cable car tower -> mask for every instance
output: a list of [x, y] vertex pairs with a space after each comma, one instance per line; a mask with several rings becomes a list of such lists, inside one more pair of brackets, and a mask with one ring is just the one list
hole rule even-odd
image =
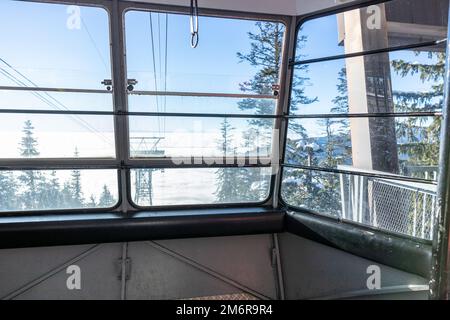
[[[135, 191], [136, 189], [134, 202], [137, 204], [143, 203], [150, 206], [153, 204], [153, 192], [152, 188], [153, 176], [153, 172], [157, 169], [136, 169]], [[162, 150], [158, 149], [159, 142], [165, 138], [162, 137], [134, 137], [130, 138], [132, 153], [135, 158], [144, 158], [159, 157], [164, 156], [165, 152]]]

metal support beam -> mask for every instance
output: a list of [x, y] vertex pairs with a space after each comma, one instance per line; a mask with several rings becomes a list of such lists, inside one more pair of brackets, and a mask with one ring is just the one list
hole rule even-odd
[[272, 250], [273, 258], [276, 261], [272, 261], [274, 270], [275, 272], [275, 278], [277, 290], [277, 299], [280, 300], [285, 300], [285, 293], [284, 280], [282, 266], [280, 248], [279, 243], [278, 234], [272, 234], [272, 242], [273, 246]]
[[[436, 203], [435, 232], [433, 239], [432, 260], [430, 283], [430, 299], [449, 299], [449, 286], [450, 256], [449, 252], [450, 228], [450, 48], [449, 41], [447, 41], [446, 67], [444, 93], [444, 117], [442, 123], [440, 154], [440, 161], [439, 165], [440, 169], [438, 185], [438, 191]], [[447, 37], [450, 38], [450, 23]]]
[[69, 93], [74, 93], [97, 94], [111, 94], [112, 92], [107, 90], [89, 89], [64, 88], [46, 87], [34, 87], [26, 86], [28, 87], [10, 86], [0, 86], [0, 90], [3, 91], [21, 91], [42, 92], [46, 92]]
[[147, 96], [167, 96], [190, 97], [206, 97], [227, 98], [250, 99], [278, 99], [277, 95], [248, 94], [240, 94], [224, 93], [190, 92], [182, 92], [160, 91], [129, 91], [128, 94], [131, 95], [138, 95], [138, 96], [142, 95]]
[[286, 38], [283, 53], [283, 58], [281, 80], [281, 98], [279, 103], [277, 115], [283, 117], [276, 121], [275, 127], [278, 131], [278, 140], [274, 142], [273, 148], [278, 148], [278, 152], [277, 167], [273, 169], [276, 171], [273, 190], [274, 188], [272, 203], [273, 207], [277, 208], [280, 203], [280, 194], [283, 170], [280, 164], [284, 163], [284, 154], [287, 137], [288, 118], [290, 105], [290, 97], [292, 86], [293, 69], [289, 67], [289, 61], [295, 56], [296, 30], [297, 21], [296, 17], [291, 17], [290, 23], [286, 28]]
[[[118, 113], [126, 113], [128, 110], [126, 86], [126, 69], [124, 35], [124, 24], [123, 13], [119, 0], [113, 0], [111, 7], [111, 21], [110, 25], [111, 31], [111, 37], [113, 76], [114, 104], [114, 111]], [[123, 165], [129, 158], [130, 145], [129, 138], [128, 117], [115, 116], [115, 129], [116, 157]], [[124, 215], [135, 210], [128, 200], [129, 198], [128, 182], [130, 178], [129, 170], [122, 168], [119, 171], [122, 182], [119, 189], [122, 201], [120, 209]]]

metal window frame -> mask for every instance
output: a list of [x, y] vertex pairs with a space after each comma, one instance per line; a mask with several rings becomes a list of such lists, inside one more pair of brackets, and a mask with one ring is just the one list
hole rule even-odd
[[[116, 158], [48, 158], [26, 159], [0, 159], [0, 169], [12, 171], [25, 170], [116, 169], [118, 173], [118, 181], [119, 199], [115, 208], [55, 210], [35, 210], [32, 214], [55, 214], [93, 212], [109, 210], [120, 213], [125, 216], [144, 210], [158, 210], [165, 209], [172, 210], [177, 207], [190, 208], [209, 208], [238, 207], [254, 205], [270, 205], [274, 196], [275, 185], [281, 170], [277, 170], [270, 180], [269, 195], [264, 201], [257, 203], [243, 203], [191, 205], [185, 206], [163, 206], [141, 207], [134, 204], [131, 198], [131, 176], [130, 169], [149, 168], [175, 168], [180, 169], [187, 168], [217, 168], [268, 167], [273, 166], [273, 162], [280, 163], [277, 156], [264, 159], [249, 157], [203, 158], [202, 162], [189, 165], [175, 165], [172, 158], [155, 158], [135, 159], [130, 157], [129, 125], [128, 116], [196, 117], [225, 118], [262, 118], [275, 120], [273, 132], [280, 127], [285, 94], [289, 86], [284, 75], [288, 70], [288, 55], [287, 48], [290, 43], [290, 38], [291, 17], [280, 15], [254, 13], [211, 9], [199, 9], [200, 16], [234, 19], [278, 22], [283, 24], [285, 28], [285, 35], [283, 41], [283, 54], [281, 63], [280, 80], [281, 87], [278, 96], [242, 94], [180, 92], [167, 92], [168, 95], [238, 98], [274, 99], [277, 103], [275, 115], [229, 114], [172, 113], [138, 112], [128, 112], [128, 94], [126, 87], [127, 76], [126, 61], [125, 30], [125, 13], [132, 10], [179, 14], [189, 14], [189, 7], [134, 2], [117, 0], [24, 0], [28, 2], [54, 4], [77, 5], [102, 8], [108, 13], [110, 42], [111, 46], [111, 74], [113, 82], [113, 91], [89, 89], [63, 88], [28, 88], [1, 86], [0, 90], [15, 90], [80, 93], [113, 94], [113, 112], [98, 111], [10, 109], [0, 110], [0, 114], [59, 114], [82, 115], [99, 115], [112, 116], [114, 123], [115, 148]], [[147, 91], [138, 91], [130, 93], [144, 95], [167, 94]], [[283, 146], [278, 137], [274, 135], [272, 147]], [[7, 212], [0, 215], [20, 215], [22, 212]], [[280, 150], [272, 150], [273, 154], [277, 155]], [[259, 164], [258, 159], [263, 160], [264, 164]], [[246, 165], [237, 165], [242, 163]]]
[[[0, 159], [0, 169], [9, 171], [32, 170], [73, 170], [118, 169], [117, 159], [109, 158], [61, 158], [15, 159]], [[43, 215], [78, 214], [82, 215], [96, 213], [101, 213], [107, 211], [114, 212], [119, 210], [123, 202], [123, 195], [121, 191], [122, 177], [117, 170], [117, 182], [118, 198], [116, 204], [109, 208], [85, 208], [63, 209], [50, 209], [27, 211], [14, 211], [2, 212], [0, 216], [4, 217], [13, 216], [25, 216], [31, 213], [38, 216]], [[112, 30], [113, 26], [113, 9], [112, 2], [107, 0], [78, 0], [74, 1], [66, 0], [23, 0], [23, 2], [63, 5], [77, 5], [98, 8], [105, 10], [108, 19], [109, 41], [110, 44], [114, 43]], [[112, 108], [115, 112], [115, 93], [106, 90], [84, 89], [75, 89], [67, 88], [63, 89], [53, 88], [31, 88], [13, 87], [3, 86], [2, 90], [44, 91], [53, 92], [92, 93], [107, 93], [113, 95], [113, 103]], [[110, 50], [110, 73], [112, 77], [115, 71], [114, 64], [114, 55], [112, 50]], [[58, 114], [82, 114], [85, 112], [69, 111], [62, 111]], [[22, 113], [27, 110], [16, 110], [16, 113]], [[52, 112], [40, 110], [39, 114], [46, 113]], [[114, 123], [114, 132], [117, 132], [116, 128]], [[6, 111], [3, 113], [15, 113]], [[117, 152], [117, 141], [116, 143], [116, 154]]]
[[[138, 159], [127, 158], [127, 164], [134, 168], [138, 166], [142, 167], [155, 168], [155, 165], [160, 168], [165, 168], [169, 169], [174, 168], [179, 169], [196, 167], [197, 168], [216, 168], [228, 167], [232, 168], [247, 167], [264, 167], [273, 166], [272, 162], [267, 165], [252, 165], [252, 163], [258, 163], [257, 158], [249, 157], [232, 157], [218, 158], [220, 164], [210, 165], [211, 162], [218, 163], [212, 158], [203, 158], [202, 164], [182, 165], [173, 165], [173, 159], [155, 158]], [[229, 19], [234, 19], [256, 21], [265, 21], [282, 23], [285, 28], [285, 35], [283, 41], [283, 55], [281, 63], [280, 78], [280, 82], [283, 82], [283, 71], [287, 66], [287, 62], [285, 52], [288, 44], [287, 37], [289, 30], [289, 17], [281, 15], [275, 15], [211, 9], [204, 9], [199, 9], [199, 16]], [[236, 114], [223, 116], [223, 114], [179, 113], [174, 113], [173, 116], [200, 117], [239, 118], [261, 118], [274, 119], [274, 125], [273, 132], [276, 132], [278, 119], [281, 114], [280, 102], [284, 94], [284, 90], [281, 89], [278, 97], [265, 95], [234, 94], [216, 93], [180, 92], [169, 92], [170, 95], [185, 96], [217, 97], [230, 98], [250, 98], [267, 99], [272, 98], [278, 101], [274, 115], [261, 116]], [[224, 208], [255, 205], [266, 205], [271, 204], [274, 192], [274, 180], [273, 175], [270, 182], [268, 198], [260, 202], [244, 203], [210, 204], [163, 206], [138, 206], [131, 198], [131, 175], [129, 170], [127, 183], [129, 200], [128, 201], [136, 210], [155, 210], [179, 208]], [[140, 11], [186, 15], [190, 12], [188, 7], [178, 6], [119, 1], [122, 20], [125, 24], [125, 16], [128, 11]], [[152, 95], [156, 92], [148, 91], [135, 91], [127, 94], [143, 94]], [[272, 148], [278, 146], [278, 140], [274, 134]], [[244, 167], [233, 164], [227, 165], [231, 158], [234, 163], [245, 163]], [[272, 154], [276, 154], [276, 150], [272, 149]], [[126, 60], [125, 62], [124, 72], [126, 73]], [[169, 113], [161, 113], [162, 117]], [[159, 95], [166, 95], [162, 91]], [[268, 163], [265, 159], [263, 163]], [[284, 83], [281, 83], [282, 88]]]
[[[450, 242], [450, 147], [450, 24], [449, 22], [447, 34], [446, 69], [444, 91], [444, 117], [442, 122], [440, 155], [440, 172], [438, 180], [438, 189], [436, 203], [437, 212], [434, 224], [438, 226], [433, 235], [432, 253], [430, 279], [430, 292], [429, 297], [432, 299], [439, 299], [446, 300], [450, 298]], [[450, 16], [450, 0], [449, 2], [449, 18]]]
[[[294, 206], [287, 203], [282, 196], [284, 168], [288, 168], [333, 173], [345, 173], [355, 175], [360, 175], [391, 180], [416, 182], [434, 185], [438, 185], [438, 189], [442, 187], [442, 176], [438, 182], [431, 180], [420, 179], [386, 173], [387, 174], [380, 174], [353, 172], [331, 168], [306, 166], [298, 164], [292, 164], [286, 163], [286, 153], [288, 130], [288, 124], [290, 119], [331, 118], [347, 118], [398, 117], [440, 117], [441, 119], [446, 112], [436, 111], [429, 112], [379, 113], [361, 113], [357, 114], [353, 113], [343, 114], [302, 114], [290, 115], [290, 100], [292, 92], [292, 86], [295, 66], [300, 64], [317, 63], [334, 60], [387, 52], [424, 47], [432, 45], [436, 46], [449, 41], [448, 39], [430, 42], [424, 42], [421, 44], [414, 44], [402, 46], [397, 46], [347, 54], [340, 55], [328, 56], [300, 61], [295, 60], [296, 55], [298, 34], [302, 25], [308, 21], [349, 11], [366, 7], [377, 4], [388, 3], [396, 0], [361, 0], [342, 4], [333, 8], [328, 8], [308, 14], [296, 17], [295, 24], [295, 36], [292, 42], [294, 48], [290, 49], [291, 58], [289, 59], [290, 79], [290, 89], [286, 113], [284, 118], [286, 123], [283, 134], [283, 148], [281, 162], [281, 171], [278, 184], [279, 184], [278, 197], [282, 206], [294, 211], [300, 211], [315, 215], [326, 217], [331, 217], [323, 213], [319, 213], [309, 209]], [[397, 236], [399, 235], [394, 232], [359, 224], [348, 220], [336, 219], [340, 222], [366, 229], [391, 234]], [[406, 238], [410, 238], [415, 241], [431, 243], [431, 241], [413, 237], [406, 235], [400, 235]], [[444, 139], [441, 139], [441, 151], [443, 147]], [[445, 126], [443, 120], [441, 129]], [[446, 76], [450, 77], [447, 71]]]

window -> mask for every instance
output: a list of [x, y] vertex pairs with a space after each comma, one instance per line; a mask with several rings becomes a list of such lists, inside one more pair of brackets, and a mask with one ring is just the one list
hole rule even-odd
[[273, 86], [279, 84], [284, 33], [284, 25], [279, 22], [258, 21], [211, 17], [199, 17], [202, 27], [200, 45], [195, 49], [191, 48], [189, 40], [189, 15], [132, 10], [126, 12], [125, 21], [127, 72], [128, 82], [135, 84], [128, 91], [130, 162], [143, 164], [131, 173], [131, 198], [138, 207], [243, 203], [260, 203], [268, 198], [272, 175], [271, 164], [276, 114], [278, 102]]
[[[224, 168], [176, 169], [156, 169], [152, 170], [144, 169], [137, 169], [132, 171], [132, 199], [139, 207], [154, 206], [164, 206], [187, 205], [237, 203], [250, 202], [252, 203], [264, 201], [269, 195], [269, 178], [271, 175], [271, 168]], [[177, 190], [184, 190], [181, 192], [174, 192], [174, 185], [177, 185]]]
[[113, 110], [113, 91], [107, 91], [102, 82], [111, 78], [109, 19], [107, 11], [98, 7], [37, 3], [22, 1], [0, 1], [0, 25], [2, 30], [9, 30], [0, 34], [0, 141], [0, 181], [0, 212], [21, 212], [68, 209], [79, 210], [114, 207], [119, 200], [117, 171], [102, 165], [103, 161], [114, 161], [116, 155]]
[[[191, 48], [189, 38], [189, 17], [182, 8], [174, 8], [174, 13], [127, 9], [134, 6], [124, 1], [116, 12], [110, 2], [75, 5], [44, 2], [7, 0], [0, 3], [0, 25], [5, 31], [0, 36], [0, 195], [0, 214], [12, 214], [68, 210], [87, 213], [91, 210], [136, 211], [149, 208], [185, 205], [216, 206], [264, 203], [270, 196], [273, 185], [272, 158], [277, 144], [276, 125], [279, 121], [279, 94], [284, 28], [283, 22], [201, 16], [202, 38], [197, 49]], [[124, 20], [118, 21], [120, 30], [124, 30], [124, 43], [118, 41], [116, 25], [110, 25], [110, 15]]]
[[281, 195], [284, 202], [290, 206], [405, 235], [427, 239], [432, 238], [438, 168], [441, 112], [443, 105], [444, 62], [447, 19], [447, 9], [432, 5], [428, 11], [419, 10], [424, 1], [393, 0], [389, 2], [308, 20], [300, 25], [297, 40], [296, 59], [293, 65], [293, 81]]

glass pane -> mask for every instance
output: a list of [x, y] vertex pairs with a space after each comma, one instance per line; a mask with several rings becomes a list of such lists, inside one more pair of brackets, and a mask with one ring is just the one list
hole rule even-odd
[[[200, 42], [196, 49], [192, 49], [190, 44], [189, 15], [144, 12], [140, 11], [128, 11], [125, 16], [126, 24], [126, 36], [128, 79], [136, 79], [139, 83], [135, 86], [135, 90], [230, 93], [249, 92], [260, 94], [272, 94], [272, 85], [279, 82], [279, 76], [284, 30], [282, 23], [262, 22], [244, 20], [208, 17], [200, 17], [200, 23], [202, 31]], [[261, 54], [256, 54], [256, 50]]]
[[140, 206], [161, 206], [184, 205], [207, 204], [240, 203], [251, 203], [264, 201], [269, 196], [269, 188], [271, 176], [271, 168], [221, 168], [217, 169], [209, 168], [203, 168], [201, 169], [144, 169], [132, 170], [132, 197], [134, 202]]
[[297, 41], [297, 60], [312, 59], [371, 50], [382, 49], [395, 46], [414, 44], [445, 39], [447, 35], [448, 2], [436, 0], [429, 1], [417, 0], [395, 0], [382, 4], [374, 5], [334, 15], [327, 16], [307, 21], [301, 26]]
[[295, 67], [293, 93], [291, 103], [291, 113], [299, 115], [303, 114], [360, 113], [424, 112], [441, 110], [443, 103], [443, 89], [445, 69], [445, 55], [438, 46], [422, 51], [400, 51], [309, 64]]
[[80, 93], [28, 91], [0, 90], [0, 109], [35, 110], [41, 110], [62, 111], [66, 110], [75, 111], [107, 111], [111, 112], [113, 109], [113, 98], [111, 93]]
[[54, 210], [58, 209], [109, 208], [115, 206], [118, 200], [118, 189], [117, 172], [114, 170], [56, 170], [54, 171], [46, 170], [26, 171], [0, 171], [0, 212], [23, 211]]
[[64, 158], [87, 157], [115, 158], [114, 125], [113, 116], [49, 115], [11, 114], [5, 114], [0, 117], [0, 150], [2, 150], [0, 158]]
[[409, 117], [387, 118], [378, 117], [376, 118], [354, 118], [348, 119], [336, 118], [291, 120], [288, 136], [288, 144], [286, 159], [288, 163], [319, 167], [338, 168], [348, 170], [363, 170], [367, 172], [372, 172], [396, 174], [418, 178], [436, 180], [438, 171], [441, 117]]
[[130, 136], [131, 156], [135, 158], [158, 157], [209, 157], [240, 156], [265, 157], [271, 154], [272, 140], [273, 119], [254, 119], [194, 118], [170, 117], [157, 117], [138, 116], [129, 118], [130, 128]]
[[206, 97], [190, 97], [168, 96], [129, 95], [129, 109], [133, 112], [156, 112], [179, 113], [231, 114], [246, 114], [273, 115], [275, 114], [277, 99], [250, 99], [228, 98]]
[[42, 87], [104, 89], [101, 83], [104, 79], [111, 79], [109, 23], [107, 13], [103, 8], [91, 7], [4, 0], [0, 2], [0, 28], [9, 32], [2, 32], [0, 39], [0, 85], [10, 86], [11, 85], [32, 87], [37, 86]]
[[286, 168], [284, 172], [282, 191], [282, 199], [290, 205], [323, 214], [401, 234], [431, 240], [433, 232], [433, 218], [435, 214], [436, 186], [427, 184], [400, 181], [360, 176], [356, 174], [341, 174]]

